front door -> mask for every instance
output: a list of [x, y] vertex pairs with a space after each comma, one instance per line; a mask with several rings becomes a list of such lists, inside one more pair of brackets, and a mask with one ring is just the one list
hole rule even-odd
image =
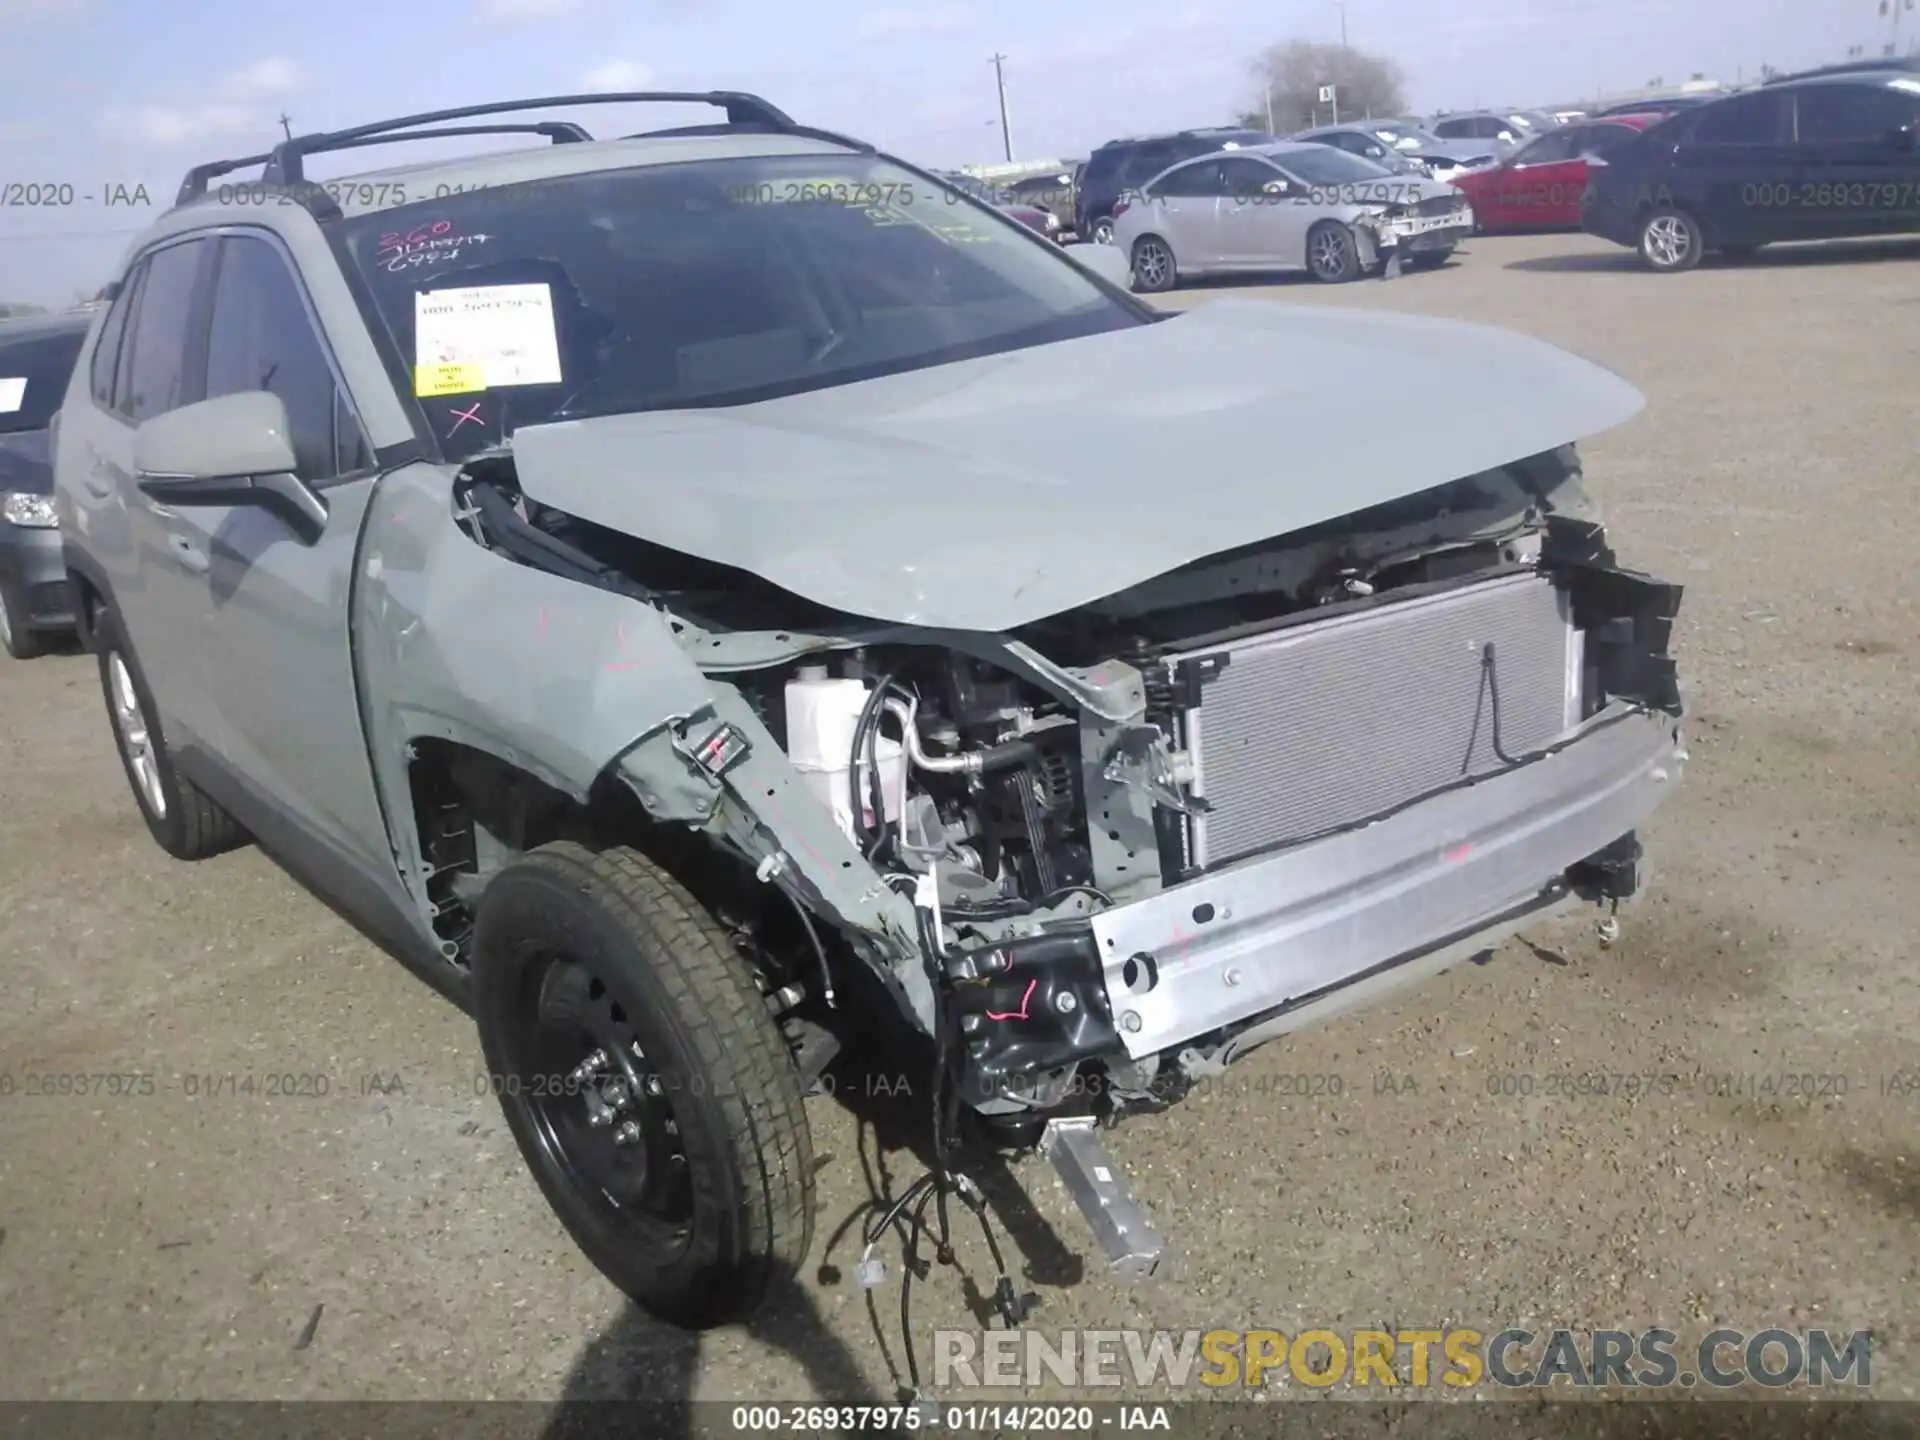
[[1920, 153], [1915, 144], [1916, 121], [1920, 121], [1920, 96], [1889, 86], [1869, 84], [1830, 84], [1797, 89], [1796, 170], [1791, 194], [1808, 237], [1827, 238], [1920, 229]]
[[1792, 204], [1777, 204], [1779, 185], [1792, 179], [1797, 158], [1790, 137], [1792, 110], [1788, 93], [1766, 88], [1702, 106], [1675, 149], [1673, 179], [1677, 203], [1693, 212], [1705, 230], [1708, 245], [1749, 246], [1797, 236], [1803, 223], [1794, 216]]
[[1579, 225], [1580, 204], [1586, 181], [1586, 162], [1578, 155], [1579, 137], [1574, 131], [1562, 130], [1531, 140], [1506, 163], [1491, 188], [1498, 206], [1494, 215], [1481, 218], [1501, 220], [1505, 228], [1530, 229], [1560, 228]]
[[1305, 192], [1292, 188], [1289, 178], [1264, 162], [1243, 155], [1218, 162], [1222, 187], [1219, 214], [1222, 260], [1229, 265], [1254, 269], [1298, 269], [1304, 264], [1305, 233], [1315, 215]]
[[280, 397], [286, 409], [298, 476], [318, 492], [329, 511], [323, 535], [307, 544], [276, 516], [254, 507], [180, 508], [168, 521], [175, 548], [198, 554], [204, 628], [192, 641], [204, 653], [202, 709], [212, 718], [208, 743], [231, 777], [283, 820], [362, 874], [396, 874], [365, 744], [349, 638], [349, 597], [360, 524], [377, 478], [372, 451], [320, 335], [291, 261], [270, 231], [239, 228], [222, 232], [212, 270], [204, 360], [206, 397], [263, 389]]

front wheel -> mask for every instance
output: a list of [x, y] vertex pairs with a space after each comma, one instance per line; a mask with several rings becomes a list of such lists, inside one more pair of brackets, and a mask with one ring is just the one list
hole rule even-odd
[[1703, 238], [1697, 221], [1685, 211], [1674, 207], [1661, 207], [1650, 212], [1641, 222], [1638, 249], [1644, 263], [1652, 270], [1662, 273], [1677, 273], [1691, 269], [1699, 263], [1704, 249]]
[[1141, 238], [1134, 245], [1132, 257], [1132, 271], [1135, 290], [1146, 293], [1161, 293], [1175, 288], [1178, 277], [1177, 263], [1169, 245], [1161, 237], [1149, 235]]
[[1113, 240], [1114, 223], [1111, 216], [1103, 216], [1096, 220], [1092, 225], [1089, 237], [1092, 243], [1101, 244], [1111, 244]]
[[753, 975], [724, 931], [680, 884], [637, 851], [560, 842], [536, 849], [501, 868], [480, 897], [472, 946], [475, 1013], [491, 1081], [519, 1146], [550, 1205], [589, 1259], [643, 1309], [675, 1324], [699, 1329], [744, 1317], [756, 1308], [774, 1281], [797, 1271], [809, 1247], [814, 1218], [811, 1142], [797, 1072]]
[[1307, 237], [1307, 255], [1308, 267], [1315, 278], [1325, 283], [1340, 283], [1352, 280], [1361, 272], [1355, 238], [1349, 227], [1337, 221], [1325, 221], [1315, 226]]

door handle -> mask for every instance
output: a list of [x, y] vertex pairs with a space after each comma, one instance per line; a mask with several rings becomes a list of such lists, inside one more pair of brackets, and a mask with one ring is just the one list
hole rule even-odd
[[183, 567], [195, 573], [205, 573], [209, 568], [209, 561], [205, 552], [188, 537], [176, 533], [169, 535], [168, 542], [170, 550]]

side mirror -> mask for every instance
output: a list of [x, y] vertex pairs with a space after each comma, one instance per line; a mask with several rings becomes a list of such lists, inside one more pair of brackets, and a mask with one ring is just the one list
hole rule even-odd
[[1116, 245], [1076, 241], [1061, 246], [1064, 253], [1070, 256], [1093, 274], [1123, 289], [1131, 289], [1132, 271], [1130, 258]]
[[324, 531], [328, 511], [325, 502], [293, 474], [296, 462], [283, 401], [271, 392], [259, 391], [220, 396], [174, 410], [142, 423], [134, 434], [134, 461], [137, 487], [155, 502], [178, 508], [247, 506], [266, 510], [281, 519], [303, 543], [314, 544]]
[[1292, 188], [1288, 181], [1281, 179], [1276, 179], [1264, 183], [1262, 187], [1263, 193], [1274, 196], [1284, 196], [1291, 193]]

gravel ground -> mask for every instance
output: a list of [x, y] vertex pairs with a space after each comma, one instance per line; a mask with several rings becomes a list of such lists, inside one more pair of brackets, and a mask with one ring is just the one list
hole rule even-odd
[[[1687, 584], [1679, 646], [1695, 709], [1687, 782], [1648, 834], [1656, 885], [1606, 950], [1588, 922], [1562, 922], [1397, 1002], [1261, 1050], [1184, 1110], [1123, 1125], [1110, 1142], [1181, 1258], [1172, 1278], [1142, 1291], [1109, 1284], [1069, 1203], [1048, 1172], [1022, 1168], [1033, 1202], [1010, 1217], [1043, 1327], [1614, 1326], [1873, 1329], [1876, 1393], [1920, 1394], [1920, 1096], [1898, 1093], [1917, 1065], [1913, 936], [1920, 888], [1920, 820], [1912, 384], [1920, 306], [1920, 245], [1794, 251], [1665, 279], [1636, 272], [1625, 253], [1580, 236], [1478, 241], [1445, 270], [1381, 284], [1202, 287], [1173, 297], [1181, 306], [1256, 293], [1311, 304], [1402, 308], [1520, 328], [1613, 367], [1648, 394], [1644, 415], [1585, 447], [1590, 478], [1629, 562]], [[74, 654], [0, 666], [0, 899], [10, 964], [0, 1019], [0, 1068], [17, 1081], [0, 1117], [0, 1398], [529, 1398], [629, 1395], [772, 1399], [890, 1394], [887, 1361], [832, 1229], [862, 1202], [876, 1153], [900, 1180], [919, 1167], [892, 1143], [900, 1104], [812, 1099], [823, 1226], [804, 1282], [754, 1325], [689, 1338], [635, 1315], [578, 1255], [540, 1200], [484, 1087], [470, 1023], [250, 850], [192, 867], [169, 862], [146, 838], [114, 757], [90, 659]], [[151, 1094], [25, 1097], [24, 1076], [48, 1072], [151, 1073]], [[1680, 1076], [1669, 1093], [1548, 1095], [1556, 1076], [1592, 1072]], [[972, 1325], [958, 1282], [943, 1272], [917, 1298], [916, 1326]], [[1811, 1095], [1776, 1093], [1778, 1076], [1810, 1076]], [[978, 1277], [986, 1259], [969, 1234], [960, 1259]], [[269, 1075], [293, 1077], [293, 1095], [260, 1093]]]

